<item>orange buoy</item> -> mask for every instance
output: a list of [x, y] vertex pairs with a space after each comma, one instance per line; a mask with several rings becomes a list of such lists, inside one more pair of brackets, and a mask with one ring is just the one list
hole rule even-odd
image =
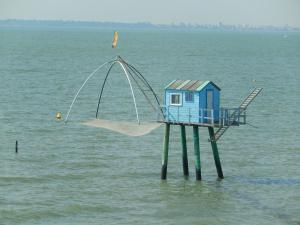
[[59, 120], [63, 117], [62, 116], [61, 112], [57, 112], [56, 115], [56, 119]]

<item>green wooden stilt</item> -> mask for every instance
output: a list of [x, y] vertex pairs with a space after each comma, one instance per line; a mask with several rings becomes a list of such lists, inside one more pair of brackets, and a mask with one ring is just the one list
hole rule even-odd
[[208, 129], [210, 137], [212, 149], [215, 163], [216, 169], [217, 169], [218, 177], [222, 179], [224, 178], [223, 174], [220, 160], [219, 156], [218, 149], [216, 141], [213, 141], [214, 135], [214, 128], [212, 127], [208, 127]]
[[181, 133], [182, 152], [182, 158], [183, 168], [183, 172], [185, 176], [189, 176], [188, 160], [187, 151], [186, 136], [186, 132], [185, 127], [184, 125], [180, 125]]
[[162, 164], [161, 175], [161, 179], [164, 180], [167, 178], [167, 170], [168, 158], [169, 142], [170, 125], [171, 124], [166, 124], [165, 129], [164, 143], [164, 147], [162, 157]]
[[196, 180], [201, 180], [201, 169], [200, 154], [199, 137], [199, 133], [198, 126], [196, 125], [194, 125], [193, 128], [194, 145], [195, 164], [196, 172]]

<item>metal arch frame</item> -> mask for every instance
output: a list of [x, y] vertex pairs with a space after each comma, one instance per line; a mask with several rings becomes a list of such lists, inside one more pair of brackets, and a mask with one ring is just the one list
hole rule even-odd
[[97, 68], [89, 75], [81, 86], [78, 90], [74, 98], [73, 99], [68, 111], [65, 121], [66, 124], [68, 120], [68, 118], [69, 116], [73, 106], [78, 96], [82, 89], [90, 78], [92, 78], [96, 73], [97, 72], [103, 67], [108, 64], [110, 64], [116, 60], [111, 60], [109, 61], [104, 63]]
[[[119, 57], [125, 65], [129, 68], [129, 73], [130, 71], [130, 70], [143, 82], [145, 86], [147, 86], [153, 95], [156, 101], [157, 107], [155, 110], [160, 111], [164, 117], [164, 114], [161, 107], [160, 108], [160, 103], [156, 94], [148, 82], [145, 78], [135, 67], [131, 65], [126, 62], [119, 56]], [[143, 90], [139, 87], [142, 92], [151, 105], [153, 104], [148, 100], [148, 98], [145, 94]], [[133, 79], [135, 80], [134, 77]]]
[[98, 118], [98, 116], [99, 108], [103, 92], [106, 81], [110, 72], [113, 67], [113, 65], [117, 62], [113, 62], [110, 66], [110, 67], [107, 72], [102, 85], [101, 88], [101, 90], [99, 96], [97, 108], [96, 113], [96, 118]]
[[[130, 78], [131, 77], [137, 85], [137, 86], [143, 94], [149, 103], [154, 109], [154, 110], [161, 111], [162, 115], [164, 115], [161, 108], [160, 107], [160, 103], [156, 94], [148, 82], [142, 74], [134, 67], [126, 62], [119, 56], [118, 56], [114, 59], [104, 63], [98, 67], [89, 75], [81, 86], [78, 90], [69, 108], [65, 121], [65, 123], [67, 123], [70, 113], [75, 102], [79, 94], [89, 79], [93, 77], [100, 69], [106, 65], [110, 64], [109, 70], [108, 70], [102, 85], [97, 107], [96, 118], [98, 117], [99, 110], [101, 99], [108, 76], [111, 70], [116, 63], [120, 65], [124, 72], [130, 87], [136, 113], [136, 117], [139, 124], [140, 124], [140, 122], [136, 100], [134, 92]], [[134, 75], [150, 90], [155, 99], [157, 105], [157, 109], [153, 105], [151, 101], [138, 82]]]
[[128, 82], [130, 86], [131, 91], [133, 98], [135, 108], [136, 112], [137, 120], [140, 125], [139, 114], [138, 116], [138, 111], [136, 103], [136, 101], [134, 93], [130, 79], [128, 75], [127, 71], [124, 66], [120, 61], [117, 61], [124, 71], [127, 78]]
[[105, 85], [109, 74], [114, 65], [117, 63], [120, 65], [124, 72], [130, 87], [132, 96], [133, 98], [134, 105], [136, 113], [136, 117], [139, 124], [140, 124], [139, 116], [137, 107], [136, 100], [133, 88], [131, 83], [130, 78], [126, 69], [123, 64], [119, 59], [121, 57], [119, 57], [115, 60], [114, 60], [109, 69], [104, 80], [102, 85], [101, 90], [99, 97], [97, 108], [96, 114], [96, 118], [98, 118], [99, 109], [102, 96], [104, 88]]
[[136, 74], [131, 71], [129, 67], [128, 69], [128, 67], [125, 63], [125, 67], [126, 67], [129, 74], [136, 84], [146, 99], [151, 106], [154, 110], [155, 111], [157, 111], [157, 107], [155, 107], [152, 103], [150, 99], [147, 95], [145, 91], [141, 85], [138, 81], [137, 78], [139, 79], [140, 79], [139, 77], [135, 78]]

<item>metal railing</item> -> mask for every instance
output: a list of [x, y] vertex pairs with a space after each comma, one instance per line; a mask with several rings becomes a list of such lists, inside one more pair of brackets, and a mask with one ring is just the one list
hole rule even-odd
[[241, 108], [227, 108], [223, 107], [218, 109], [198, 108], [200, 109], [190, 108], [183, 108], [180, 106], [161, 106], [159, 110], [163, 111], [163, 114], [159, 113], [157, 115], [157, 121], [166, 122], [177, 123], [196, 124], [200, 124], [220, 127], [225, 126], [236, 126], [246, 124], [246, 111]]

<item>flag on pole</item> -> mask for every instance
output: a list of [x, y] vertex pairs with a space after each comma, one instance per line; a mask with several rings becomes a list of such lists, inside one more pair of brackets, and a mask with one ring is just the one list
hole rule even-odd
[[112, 48], [116, 48], [118, 40], [118, 32], [116, 31], [115, 30], [113, 39], [112, 44]]

